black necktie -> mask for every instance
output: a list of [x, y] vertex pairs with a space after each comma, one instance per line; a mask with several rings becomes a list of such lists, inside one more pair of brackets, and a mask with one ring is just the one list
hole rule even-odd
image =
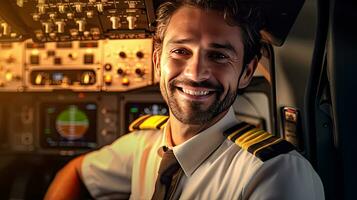
[[163, 148], [164, 150], [158, 173], [158, 175], [155, 186], [155, 191], [153, 195], [152, 200], [164, 200], [171, 199], [178, 186], [179, 181], [181, 176], [183, 172], [179, 164], [174, 155], [172, 150], [167, 150], [167, 148]]

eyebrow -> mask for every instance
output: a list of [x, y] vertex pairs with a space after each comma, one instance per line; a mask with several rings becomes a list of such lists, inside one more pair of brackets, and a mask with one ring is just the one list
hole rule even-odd
[[221, 43], [211, 43], [210, 42], [209, 47], [217, 49], [224, 49], [230, 51], [235, 54], [237, 55], [237, 52], [235, 48], [229, 43], [219, 44]]
[[[211, 48], [218, 49], [222, 49], [227, 50], [237, 55], [237, 51], [236, 50], [230, 43], [227, 42], [222, 44], [220, 43], [210, 43], [209, 46]], [[172, 39], [168, 41], [168, 44], [181, 44], [194, 43], [194, 40], [190, 38], [184, 39]]]

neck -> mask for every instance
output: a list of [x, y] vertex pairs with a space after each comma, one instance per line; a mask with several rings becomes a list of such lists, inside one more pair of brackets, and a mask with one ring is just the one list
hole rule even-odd
[[180, 121], [170, 112], [170, 123], [171, 141], [173, 146], [179, 145], [180, 144], [184, 142], [203, 131], [207, 129], [213, 125], [222, 118], [229, 111], [227, 110], [221, 113], [208, 122], [203, 124], [187, 124], [183, 123]]

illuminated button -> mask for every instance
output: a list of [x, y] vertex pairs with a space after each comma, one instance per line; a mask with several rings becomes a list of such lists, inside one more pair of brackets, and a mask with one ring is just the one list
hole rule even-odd
[[95, 73], [91, 71], [86, 71], [88, 72], [83, 72], [82, 76], [81, 77], [81, 84], [84, 85], [90, 85], [94, 84], [96, 80], [95, 79]]
[[104, 80], [105, 84], [110, 85], [112, 82], [112, 76], [109, 74], [108, 74], [104, 76]]
[[109, 64], [105, 64], [104, 67], [104, 68], [106, 71], [110, 71], [112, 69], [112, 65], [108, 63]]
[[38, 74], [35, 79], [35, 84], [37, 85], [41, 85], [43, 81], [43, 76], [40, 74]]
[[5, 73], [5, 77], [6, 81], [12, 81], [13, 77], [13, 73], [8, 71], [8, 72]]
[[126, 85], [125, 86], [129, 85], [129, 82], [130, 84], [128, 77], [127, 79], [126, 77], [122, 79], [122, 85]]
[[82, 81], [83, 84], [89, 84], [90, 82], [91, 77], [90, 76], [89, 74], [84, 74]]

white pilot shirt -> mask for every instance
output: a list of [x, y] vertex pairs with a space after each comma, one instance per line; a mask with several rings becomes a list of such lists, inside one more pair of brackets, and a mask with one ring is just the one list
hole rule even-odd
[[[323, 187], [319, 177], [306, 159], [295, 151], [279, 155], [264, 162], [247, 151], [241, 148], [223, 136], [224, 131], [237, 123], [233, 110], [231, 107], [229, 112], [215, 124], [187, 141], [173, 148], [174, 154], [185, 173], [173, 198], [186, 200], [190, 199], [225, 199], [276, 200], [317, 200], [324, 199]], [[161, 159], [157, 151], [163, 146], [170, 146], [170, 129], [168, 124], [163, 130], [148, 130], [136, 131], [120, 138], [112, 144], [85, 156], [82, 167], [82, 179], [93, 197], [97, 199], [146, 199], [150, 200], [154, 192], [156, 178]]]

